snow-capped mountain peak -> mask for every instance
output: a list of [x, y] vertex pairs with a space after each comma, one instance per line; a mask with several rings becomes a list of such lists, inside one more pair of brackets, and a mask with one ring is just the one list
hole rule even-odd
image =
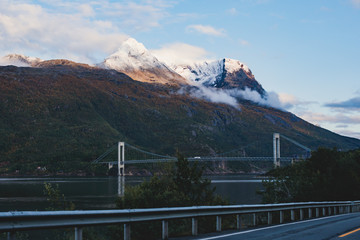
[[137, 42], [134, 38], [130, 38], [123, 42], [120, 47], [117, 51], [106, 58], [103, 64], [106, 68], [113, 69], [120, 71], [130, 71], [128, 70], [134, 71], [144, 69], [150, 69], [155, 67], [158, 68], [168, 68], [164, 64], [158, 61], [158, 59], [149, 52], [142, 43]]
[[250, 69], [243, 63], [237, 60], [226, 58], [224, 60], [225, 70], [229, 73], [231, 73], [242, 70], [248, 73], [251, 73]]
[[143, 44], [138, 42], [134, 38], [130, 38], [123, 42], [117, 51], [108, 57], [100, 64], [98, 66], [109, 69], [113, 69], [124, 73], [128, 75], [132, 78], [136, 80], [146, 82], [150, 82], [166, 84], [185, 84], [186, 80], [181, 76], [168, 67], [166, 64], [158, 60], [151, 52], [147, 50]]
[[174, 66], [173, 70], [191, 82], [209, 87], [221, 88], [226, 89], [236, 89], [245, 90], [246, 88], [257, 91], [261, 96], [265, 96], [266, 92], [262, 87], [256, 80], [250, 69], [243, 63], [237, 60], [226, 58], [218, 60], [212, 61], [207, 61], [200, 63], [191, 64], [191, 65]]
[[125, 41], [124, 41], [119, 49], [121, 51], [129, 52], [127, 53], [130, 55], [131, 55], [135, 56], [144, 54], [148, 51], [143, 44], [138, 42], [133, 38], [130, 38]]
[[0, 66], [12, 65], [20, 67], [28, 67], [33, 66], [38, 63], [44, 61], [39, 58], [24, 56], [26, 55], [16, 54], [10, 54], [5, 56], [0, 59]]
[[173, 66], [173, 70], [185, 78], [194, 83], [200, 83], [207, 86], [215, 86], [216, 88], [216, 80], [220, 78], [223, 72], [224, 66], [224, 62], [221, 60], [217, 61], [205, 61], [201, 63], [194, 63], [190, 65], [187, 65]]

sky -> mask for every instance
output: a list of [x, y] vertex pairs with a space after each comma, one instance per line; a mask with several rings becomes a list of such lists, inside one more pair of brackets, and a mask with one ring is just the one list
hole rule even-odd
[[168, 63], [179, 64], [190, 62], [224, 58], [230, 58], [239, 60], [247, 65], [266, 91], [276, 94], [282, 104], [283, 108], [312, 123], [345, 136], [360, 138], [360, 0], [306, 0], [300, 1], [278, 0], [159, 0], [113, 1], [109, 0], [77, 1], [42, 0], [32, 1], [0, 0], [0, 56], [15, 53], [45, 59], [66, 58], [74, 61], [92, 64], [98, 63], [117, 50], [123, 41], [130, 37], [134, 38]]

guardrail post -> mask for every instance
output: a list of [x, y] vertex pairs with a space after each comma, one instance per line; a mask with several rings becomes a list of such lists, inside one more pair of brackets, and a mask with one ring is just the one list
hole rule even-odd
[[303, 220], [304, 218], [303, 209], [300, 209], [300, 220]]
[[82, 234], [83, 236], [82, 232], [82, 228], [80, 227], [75, 227], [75, 240], [82, 240]]
[[268, 223], [269, 225], [272, 224], [272, 212], [268, 212]]
[[131, 228], [130, 223], [125, 223], [124, 226], [124, 240], [130, 240], [131, 230]]
[[280, 224], [282, 224], [284, 220], [284, 215], [283, 211], [280, 211]]
[[324, 206], [322, 209], [322, 216], [326, 216], [326, 210]]
[[292, 208], [291, 211], [291, 221], [295, 221], [295, 212]]
[[164, 220], [162, 222], [162, 239], [168, 239], [168, 221]]
[[316, 218], [320, 217], [319, 216], [319, 208], [316, 208], [315, 212], [316, 211], [315, 215], [316, 213]]
[[257, 223], [256, 218], [256, 213], [253, 213], [253, 226], [256, 226]]
[[328, 215], [330, 216], [332, 211], [330, 206], [328, 209]]
[[192, 235], [194, 236], [198, 235], [198, 220], [196, 218], [192, 218]]
[[310, 207], [308, 210], [308, 215], [309, 219], [312, 218], [312, 209]]
[[221, 230], [222, 220], [221, 216], [216, 216], [216, 231], [220, 232]]
[[16, 232], [8, 232], [7, 235], [7, 240], [16, 240], [15, 233]]
[[237, 229], [240, 230], [241, 228], [241, 215], [237, 214], [236, 216], [237, 222]]
[[337, 213], [337, 208], [338, 207], [334, 206], [334, 215], [338, 214]]

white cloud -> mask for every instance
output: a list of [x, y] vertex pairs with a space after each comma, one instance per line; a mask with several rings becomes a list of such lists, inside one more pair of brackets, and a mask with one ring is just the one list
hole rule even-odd
[[101, 25], [99, 21], [90, 20], [86, 17], [94, 13], [91, 7], [87, 5], [79, 5], [79, 14], [69, 13], [55, 13], [39, 5], [15, 3], [7, 0], [7, 4], [3, 4], [0, 13], [0, 35], [3, 37], [0, 48], [0, 52], [4, 55], [10, 53], [19, 53], [27, 55], [31, 55], [36, 54], [37, 57], [48, 58], [67, 58], [76, 61], [91, 63], [98, 61], [97, 56], [100, 55], [103, 57], [114, 51], [127, 36], [107, 22], [107, 28], [104, 28], [104, 21]]
[[360, 8], [360, 0], [350, 0], [351, 4], [356, 8]]
[[211, 88], [206, 87], [200, 84], [196, 86], [198, 87], [196, 88], [195, 88], [190, 91], [190, 95], [196, 98], [199, 98], [204, 99], [211, 102], [220, 103], [224, 103], [232, 106], [236, 108], [240, 108], [237, 101], [234, 97], [230, 95], [225, 91], [221, 89]]
[[[227, 104], [238, 108], [238, 98], [243, 99], [249, 100], [260, 105], [276, 108], [281, 110], [285, 110], [293, 106], [290, 102], [284, 100], [284, 98], [281, 99], [277, 93], [273, 92], [268, 92], [264, 97], [260, 95], [257, 91], [246, 88], [244, 90], [236, 89], [221, 89], [206, 87], [199, 83], [194, 82], [192, 83], [196, 88], [191, 90], [191, 95], [194, 97], [205, 99], [212, 102], [219, 102]], [[293, 102], [295, 103], [294, 97]]]
[[85, 16], [90, 17], [95, 15], [95, 13], [91, 5], [87, 4], [80, 4], [78, 8], [82, 15]]
[[210, 53], [204, 49], [200, 47], [195, 46], [184, 43], [177, 42], [177, 43], [168, 44], [159, 49], [153, 49], [149, 51], [153, 54], [160, 60], [164, 62], [169, 65], [174, 65], [191, 64], [191, 63], [204, 61], [209, 59]]
[[106, 13], [120, 19], [121, 21], [120, 25], [127, 27], [131, 27], [135, 31], [147, 31], [152, 28], [161, 26], [160, 21], [169, 16], [169, 13], [164, 10], [170, 5], [162, 4], [155, 4], [151, 1], [149, 1], [145, 4], [140, 4], [133, 2], [121, 3], [117, 3], [109, 4], [109, 8], [106, 9]]
[[346, 124], [359, 124], [360, 122], [360, 115], [356, 116], [357, 115], [351, 115], [351, 116], [343, 114], [331, 115], [321, 113], [309, 112], [305, 112], [301, 114], [301, 117], [307, 120], [307, 121], [319, 124], [322, 123], [333, 123], [337, 124], [341, 123]]
[[247, 40], [241, 39], [239, 39], [239, 43], [244, 46], [246, 46], [250, 44]]
[[237, 15], [238, 11], [237, 12], [236, 8], [232, 8], [227, 11], [227, 12], [232, 15]]
[[343, 129], [345, 130], [338, 130], [336, 131], [337, 133], [345, 136], [349, 136], [355, 138], [360, 139], [360, 132], [348, 130]]
[[225, 36], [225, 30], [223, 29], [215, 29], [214, 27], [207, 25], [203, 25], [197, 24], [199, 25], [188, 25], [186, 29], [191, 32], [194, 31], [202, 34], [216, 36]]
[[311, 111], [305, 111], [298, 114], [299, 117], [318, 126], [322, 126], [329, 130], [337, 133], [343, 135], [358, 138], [360, 139], [360, 115], [356, 115], [338, 114], [334, 115], [327, 113], [322, 113], [318, 111], [313, 110]]
[[1, 2], [0, 15], [0, 56], [15, 53], [39, 57], [44, 59], [63, 58], [88, 63], [96, 63], [101, 61], [107, 56], [115, 51], [128, 36], [124, 31], [130, 33], [141, 31], [147, 31], [154, 27], [160, 27], [163, 20], [169, 16], [166, 10], [177, 3], [170, 1], [152, 0], [120, 2], [105, 0], [90, 2], [81, 0], [77, 1], [61, 1], [57, 0], [41, 1], [37, 4], [17, 1], [4, 0]]

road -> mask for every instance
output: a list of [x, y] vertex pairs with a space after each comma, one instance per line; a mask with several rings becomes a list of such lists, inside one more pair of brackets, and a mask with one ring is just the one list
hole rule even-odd
[[[360, 239], [360, 213], [353, 213], [349, 214], [346, 214], [308, 220], [278, 225], [267, 226], [265, 227], [229, 233], [222, 235], [216, 235], [218, 236], [192, 238], [190, 239], [209, 240], [213, 240], [217, 239], [222, 240], [292, 240], [349, 240]], [[355, 231], [352, 234], [351, 231]], [[342, 234], [347, 234], [346, 236]]]

